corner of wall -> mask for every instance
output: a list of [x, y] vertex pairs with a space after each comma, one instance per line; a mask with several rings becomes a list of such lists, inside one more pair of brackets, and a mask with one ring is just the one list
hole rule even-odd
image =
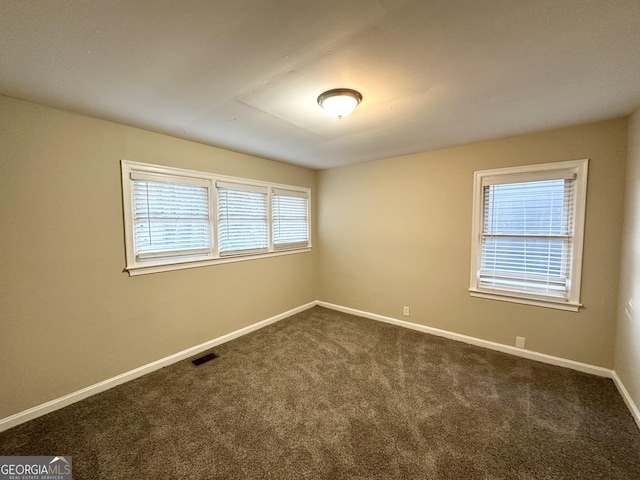
[[625, 171], [625, 194], [622, 242], [615, 352], [615, 382], [640, 427], [640, 346], [640, 108], [629, 118], [627, 143], [628, 147]]

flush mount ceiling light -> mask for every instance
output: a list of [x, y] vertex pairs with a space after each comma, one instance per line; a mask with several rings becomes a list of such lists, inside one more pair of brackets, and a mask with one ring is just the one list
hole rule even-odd
[[318, 96], [317, 103], [331, 115], [340, 119], [350, 114], [362, 100], [362, 95], [358, 92], [351, 89], [340, 88], [327, 91]]

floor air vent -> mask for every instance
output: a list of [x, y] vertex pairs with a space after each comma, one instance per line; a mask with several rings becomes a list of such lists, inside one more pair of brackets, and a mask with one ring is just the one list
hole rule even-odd
[[200, 357], [193, 360], [192, 359], [192, 363], [197, 366], [198, 366], [209, 361], [214, 359], [218, 356], [214, 353], [212, 352]]

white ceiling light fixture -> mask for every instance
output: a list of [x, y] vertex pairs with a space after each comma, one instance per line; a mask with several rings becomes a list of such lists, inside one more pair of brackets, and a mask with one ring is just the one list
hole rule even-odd
[[327, 91], [318, 96], [317, 103], [331, 115], [340, 119], [350, 114], [362, 100], [362, 96], [358, 91], [344, 88], [340, 88]]

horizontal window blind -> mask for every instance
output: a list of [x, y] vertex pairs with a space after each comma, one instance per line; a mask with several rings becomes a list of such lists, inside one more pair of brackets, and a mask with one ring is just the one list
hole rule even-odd
[[574, 194], [575, 178], [483, 185], [483, 220], [481, 237], [481, 257], [478, 286], [524, 293], [563, 298], [568, 298], [572, 265]]
[[218, 230], [218, 242], [219, 252], [221, 256], [225, 255], [259, 253], [268, 251], [268, 225], [267, 188], [251, 185], [246, 185], [223, 182], [217, 182]]
[[311, 250], [309, 218], [310, 203], [310, 189], [291, 185], [275, 184], [263, 181], [226, 176], [192, 170], [121, 160], [126, 266], [130, 276], [235, 262], [251, 259], [282, 255]]
[[211, 241], [209, 202], [209, 188], [205, 185], [200, 185], [189, 183], [175, 183], [171, 181], [158, 181], [133, 178], [132, 193], [135, 247], [136, 258], [141, 259], [209, 254], [212, 246]]
[[275, 250], [305, 247], [309, 245], [308, 218], [308, 198], [307, 193], [277, 189], [273, 189], [272, 194], [272, 199], [273, 245]]

